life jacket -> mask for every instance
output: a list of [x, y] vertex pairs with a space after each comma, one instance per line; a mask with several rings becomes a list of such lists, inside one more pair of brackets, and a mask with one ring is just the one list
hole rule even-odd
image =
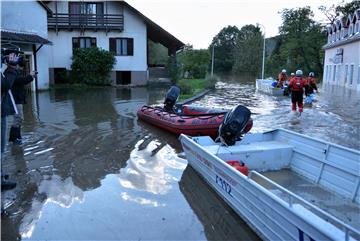
[[315, 82], [315, 78], [311, 77], [308, 77], [307, 81], [309, 86], [310, 85], [317, 84]]
[[287, 79], [287, 75], [284, 73], [280, 73], [279, 76], [279, 81], [282, 82], [286, 80]]
[[292, 79], [292, 83], [290, 83], [291, 85], [291, 91], [302, 91], [304, 87], [304, 83], [303, 78], [299, 77], [295, 77], [293, 78]]

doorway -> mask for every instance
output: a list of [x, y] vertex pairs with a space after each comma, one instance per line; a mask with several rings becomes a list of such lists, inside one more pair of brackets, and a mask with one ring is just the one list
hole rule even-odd
[[131, 84], [131, 71], [116, 71], [116, 84], [119, 85], [127, 85]]

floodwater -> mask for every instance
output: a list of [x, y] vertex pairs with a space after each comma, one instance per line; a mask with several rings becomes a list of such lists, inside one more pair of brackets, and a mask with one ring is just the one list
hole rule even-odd
[[[23, 130], [24, 145], [18, 146], [8, 145], [7, 151], [4, 155], [3, 168], [19, 185], [13, 190], [2, 192], [2, 201], [9, 214], [1, 217], [1, 230], [2, 240], [205, 240], [261, 240], [210, 188], [186, 162], [177, 156], [182, 150], [177, 137], [162, 130], [137, 120], [136, 111], [144, 104], [161, 104], [167, 88], [154, 89], [138, 88], [126, 89], [104, 88], [92, 88], [84, 90], [58, 89], [32, 96], [25, 108], [25, 118]], [[254, 121], [252, 132], [264, 131], [282, 127], [356, 149], [360, 148], [360, 108], [360, 94], [352, 91], [332, 88], [321, 88], [318, 100], [311, 108], [306, 109], [301, 117], [295, 119], [291, 112], [290, 101], [287, 97], [273, 97], [255, 91], [254, 84], [233, 82], [229, 83], [218, 82], [215, 90], [193, 104], [230, 108], [239, 104], [245, 105], [251, 110]]]

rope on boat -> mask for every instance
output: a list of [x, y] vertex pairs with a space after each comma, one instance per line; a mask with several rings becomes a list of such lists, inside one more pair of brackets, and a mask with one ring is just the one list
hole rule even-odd
[[215, 116], [222, 116], [226, 114], [228, 112], [212, 113], [197, 114], [191, 115], [182, 115], [174, 113], [170, 113], [166, 111], [164, 111], [161, 107], [157, 107], [143, 106], [141, 110], [147, 109], [149, 112], [153, 111], [157, 114], [163, 113], [161, 114], [164, 115], [169, 115], [169, 117], [179, 117], [182, 119], [186, 119], [197, 118], [201, 120], [204, 120], [212, 118]]

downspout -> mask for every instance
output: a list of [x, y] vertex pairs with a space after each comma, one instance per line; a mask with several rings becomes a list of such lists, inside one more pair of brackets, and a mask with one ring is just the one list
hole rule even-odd
[[[40, 115], [39, 110], [40, 109], [39, 104], [38, 87], [38, 78], [36, 74], [35, 77], [35, 98], [37, 110], [37, 114], [40, 119]], [[37, 71], [37, 56], [36, 54], [40, 49], [43, 45], [42, 44], [38, 47], [40, 48], [36, 48], [36, 44], [33, 44], [32, 46], [33, 50], [34, 60], [34, 70]]]
[[55, 12], [56, 26], [56, 35], [58, 35], [58, 12], [57, 5], [57, 1], [55, 1]]
[[[44, 45], [42, 44], [38, 47], [40, 48], [36, 48], [36, 46], [34, 43], [32, 46], [33, 50], [34, 60], [34, 70], [37, 71], [37, 53], [41, 48]], [[35, 76], [35, 90], [36, 94], [38, 90], [38, 78], [39, 77]]]

